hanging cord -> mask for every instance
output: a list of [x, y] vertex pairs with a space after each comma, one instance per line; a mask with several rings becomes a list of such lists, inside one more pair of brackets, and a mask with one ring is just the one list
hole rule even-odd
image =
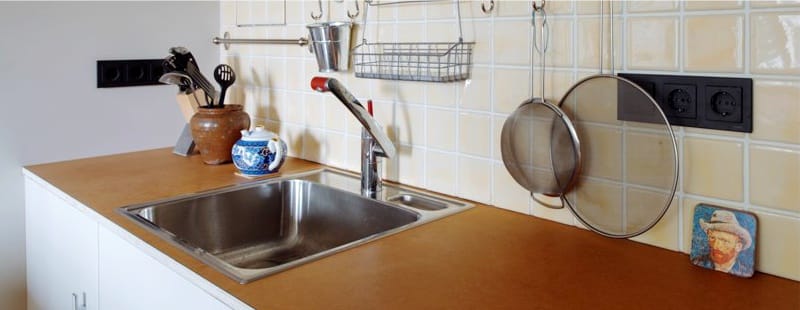
[[[537, 5], [536, 1], [532, 1], [532, 19], [531, 21], [533, 29], [533, 41], [534, 47], [540, 57], [541, 73], [541, 96], [543, 100], [545, 96], [545, 56], [548, 49], [549, 41], [549, 26], [547, 22], [547, 15], [545, 9], [545, 0], [542, 0], [541, 4]], [[539, 29], [540, 33], [537, 37], [537, 12], [541, 17], [541, 26]], [[531, 61], [531, 72], [534, 72], [534, 68], [533, 61]]]
[[599, 46], [600, 52], [599, 50], [600, 60], [600, 70], [599, 74], [603, 75], [604, 71], [604, 59], [605, 55], [604, 40], [605, 29], [604, 20], [604, 2], [606, 1], [601, 0], [600, 3], [600, 28], [599, 26], [600, 34]]

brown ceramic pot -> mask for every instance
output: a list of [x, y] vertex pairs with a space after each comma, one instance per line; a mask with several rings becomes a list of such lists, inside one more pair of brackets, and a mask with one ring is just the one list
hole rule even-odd
[[241, 137], [241, 130], [249, 129], [250, 123], [249, 115], [243, 111], [243, 105], [225, 105], [224, 108], [206, 108], [200, 107], [191, 119], [190, 123], [193, 138], [196, 146], [204, 163], [213, 165], [225, 163], [231, 161], [231, 150], [233, 146]]

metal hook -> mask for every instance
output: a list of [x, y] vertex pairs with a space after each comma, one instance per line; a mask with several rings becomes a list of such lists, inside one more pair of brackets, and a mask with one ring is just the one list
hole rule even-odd
[[495, 5], [494, 0], [490, 0], [489, 8], [488, 9], [486, 8], [485, 3], [481, 3], [481, 9], [484, 13], [488, 14], [492, 12], [494, 8]]
[[541, 0], [541, 5], [537, 5], [537, 4], [536, 0], [533, 0], [532, 2], [532, 6], [534, 11], [539, 11], [544, 9], [546, 4], [546, 0]]
[[360, 9], [358, 4], [358, 0], [355, 0], [354, 2], [355, 6], [355, 10], [356, 10], [355, 14], [352, 14], [348, 8], [347, 12], [347, 16], [352, 19], [356, 18], [360, 13]]
[[319, 13], [317, 16], [312, 10], [311, 15], [312, 19], [317, 20], [318, 20], [322, 17], [324, 13], [322, 4], [322, 0], [318, 0]]

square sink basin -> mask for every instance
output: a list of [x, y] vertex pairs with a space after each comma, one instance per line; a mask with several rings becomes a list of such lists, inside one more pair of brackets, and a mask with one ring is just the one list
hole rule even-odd
[[355, 176], [329, 170], [320, 170], [309, 174], [264, 181], [151, 203], [120, 208], [120, 212], [133, 219], [161, 237], [177, 245], [195, 257], [209, 264], [242, 284], [367, 242], [465, 209], [470, 205], [417, 192], [398, 186], [388, 185], [376, 197], [365, 197], [357, 194], [359, 179]]

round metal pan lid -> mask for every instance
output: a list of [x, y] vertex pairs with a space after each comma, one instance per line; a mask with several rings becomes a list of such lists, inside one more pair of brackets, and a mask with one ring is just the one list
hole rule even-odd
[[560, 108], [573, 117], [572, 121], [581, 140], [581, 151], [583, 158], [581, 173], [572, 191], [562, 198], [580, 222], [594, 231], [606, 236], [618, 238], [630, 238], [651, 229], [662, 217], [672, 202], [678, 179], [678, 164], [677, 147], [672, 129], [658, 104], [638, 85], [617, 76], [600, 74], [583, 79], [569, 90], [560, 103]]

